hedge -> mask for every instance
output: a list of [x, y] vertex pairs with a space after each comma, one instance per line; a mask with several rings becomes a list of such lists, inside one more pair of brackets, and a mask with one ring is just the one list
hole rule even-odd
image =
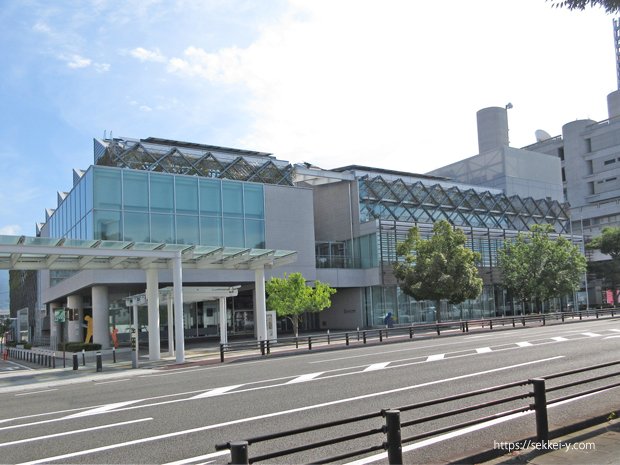
[[[70, 352], [81, 352], [82, 350], [89, 351], [101, 350], [101, 344], [94, 343], [72, 342], [64, 343], [64, 350]], [[63, 344], [59, 344], [59, 350], [63, 350]]]

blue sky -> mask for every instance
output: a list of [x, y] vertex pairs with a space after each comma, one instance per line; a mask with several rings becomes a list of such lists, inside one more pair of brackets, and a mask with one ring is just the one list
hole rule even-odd
[[[87, 168], [92, 162], [92, 139], [112, 131], [115, 136], [142, 138], [151, 136], [270, 152], [290, 162], [308, 161], [328, 169], [353, 163], [422, 173], [477, 153], [475, 114], [480, 108], [513, 104], [509, 117], [511, 146], [520, 147], [533, 143], [536, 128], [558, 136], [563, 124], [578, 118], [606, 119], [606, 95], [616, 89], [612, 18], [599, 9], [577, 12], [555, 9], [543, 0], [495, 0], [424, 2], [409, 0], [53, 0], [0, 0], [0, 57], [3, 71], [0, 85], [0, 234], [35, 234], [35, 224], [44, 220], [44, 209], [56, 207], [56, 192], [71, 189], [72, 168]], [[0, 308], [7, 306], [7, 285], [0, 275]]]

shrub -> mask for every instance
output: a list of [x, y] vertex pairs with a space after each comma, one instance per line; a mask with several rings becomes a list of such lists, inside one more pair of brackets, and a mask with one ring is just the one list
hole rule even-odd
[[[64, 344], [64, 350], [68, 352], [81, 352], [82, 350], [89, 351], [101, 350], [101, 344], [90, 343], [78, 342], [68, 342]], [[63, 344], [60, 344], [59, 350], [63, 350]]]

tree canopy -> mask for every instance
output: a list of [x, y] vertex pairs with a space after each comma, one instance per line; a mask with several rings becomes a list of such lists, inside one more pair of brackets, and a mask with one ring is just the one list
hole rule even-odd
[[553, 229], [550, 224], [532, 226], [530, 235], [519, 233], [514, 241], [504, 243], [504, 247], [498, 251], [498, 260], [502, 271], [504, 287], [523, 302], [533, 300], [539, 303], [553, 297], [560, 297], [571, 293], [578, 289], [586, 269], [586, 260], [579, 248], [563, 237], [552, 238]]
[[293, 326], [295, 335], [298, 336], [298, 327], [301, 314], [305, 312], [319, 312], [331, 306], [331, 296], [337, 291], [326, 284], [315, 280], [314, 287], [307, 285], [305, 279], [302, 274], [297, 272], [286, 275], [283, 278], [273, 277], [268, 280], [266, 284], [266, 291], [268, 295], [266, 302], [267, 306], [270, 310], [275, 310], [278, 317], [287, 317], [291, 319]]
[[620, 0], [546, 0], [552, 3], [552, 7], [561, 8], [565, 8], [569, 10], [584, 10], [588, 7], [601, 7], [605, 9], [606, 13], [616, 13], [620, 12]]
[[460, 229], [454, 229], [449, 222], [443, 220], [433, 224], [433, 235], [428, 239], [421, 239], [418, 227], [413, 227], [409, 230], [407, 239], [397, 245], [397, 256], [402, 259], [393, 265], [394, 273], [403, 292], [408, 295], [418, 300], [433, 300], [436, 304], [436, 320], [441, 322], [440, 301], [445, 298], [450, 304], [458, 304], [466, 300], [475, 298], [481, 293], [483, 283], [478, 274], [476, 263], [480, 259], [480, 255], [465, 246], [466, 236]]
[[614, 303], [620, 301], [620, 296], [615, 296], [616, 290], [620, 282], [620, 227], [605, 227], [602, 231], [601, 235], [596, 237], [586, 245], [587, 249], [598, 249], [602, 253], [611, 257], [610, 262], [592, 262], [591, 271], [605, 280], [614, 293]]

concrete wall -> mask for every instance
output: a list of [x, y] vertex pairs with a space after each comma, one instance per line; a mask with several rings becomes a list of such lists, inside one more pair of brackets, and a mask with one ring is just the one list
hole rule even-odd
[[359, 213], [357, 187], [355, 183], [345, 181], [341, 182], [322, 185], [314, 187], [314, 209], [316, 241], [336, 241], [349, 240], [356, 235], [356, 226], [359, 222]]
[[333, 331], [342, 330], [352, 330], [364, 327], [361, 294], [361, 288], [351, 288], [349, 289], [339, 289], [337, 293], [332, 296], [332, 306], [319, 314], [320, 328], [323, 330], [329, 329]]

